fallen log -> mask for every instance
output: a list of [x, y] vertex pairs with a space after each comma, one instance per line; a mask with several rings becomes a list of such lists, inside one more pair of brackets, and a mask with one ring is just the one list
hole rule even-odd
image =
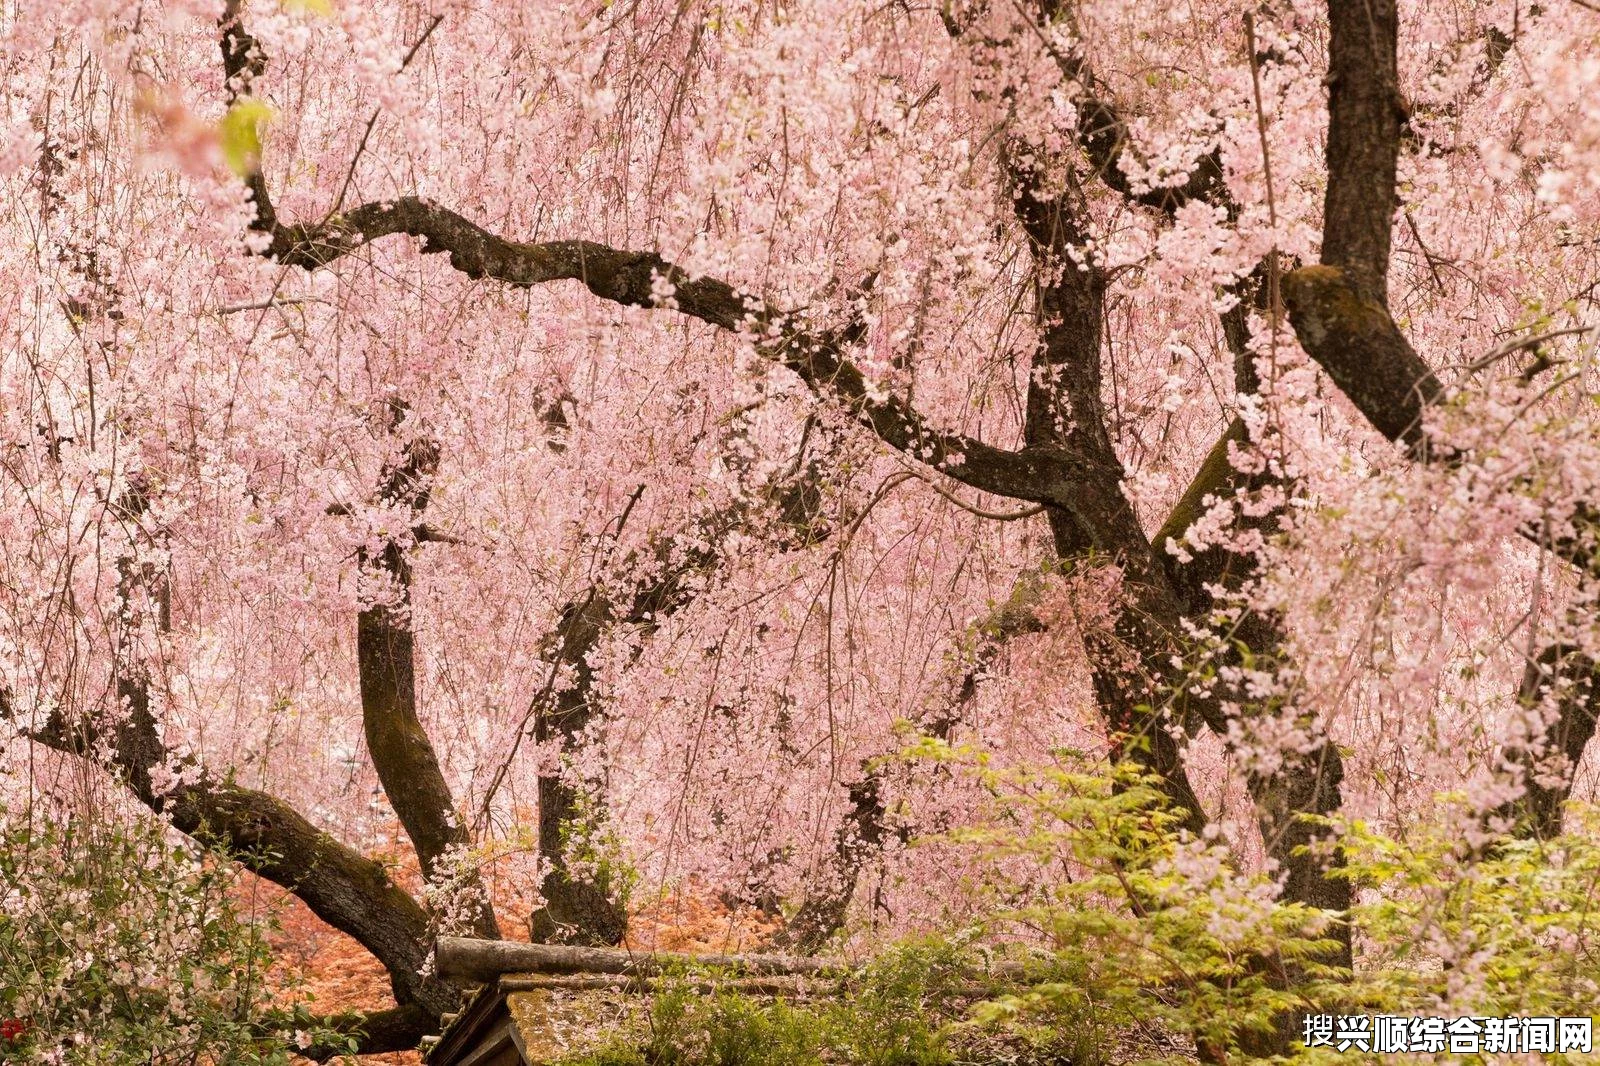
[[701, 993], [726, 992], [758, 997], [782, 996], [793, 998], [810, 996], [820, 989], [836, 989], [839, 981], [812, 974], [775, 975], [718, 979], [713, 977], [688, 978], [680, 983], [675, 978], [633, 974], [584, 974], [520, 974], [501, 978], [498, 987], [503, 992], [520, 992], [542, 990], [569, 991], [612, 991], [634, 993], [649, 993], [670, 987], [682, 987]]
[[677, 952], [636, 952], [612, 948], [553, 945], [441, 936], [435, 942], [435, 965], [438, 977], [489, 984], [508, 974], [535, 974], [648, 975], [683, 967], [704, 967], [757, 976], [845, 974], [851, 967], [842, 959], [771, 954], [702, 955]]

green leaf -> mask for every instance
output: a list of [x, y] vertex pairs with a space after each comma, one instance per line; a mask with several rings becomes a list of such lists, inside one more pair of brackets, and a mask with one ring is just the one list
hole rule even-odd
[[248, 97], [242, 97], [234, 102], [219, 122], [218, 133], [225, 161], [231, 170], [241, 178], [247, 177], [258, 168], [261, 152], [260, 125], [270, 120], [274, 114], [273, 109], [263, 101]]
[[331, 17], [333, 13], [332, 0], [282, 0], [282, 7], [291, 13], [299, 13], [306, 12], [323, 17]]

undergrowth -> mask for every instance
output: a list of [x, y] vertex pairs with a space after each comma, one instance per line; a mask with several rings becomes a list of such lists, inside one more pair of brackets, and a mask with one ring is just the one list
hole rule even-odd
[[[187, 842], [177, 842], [152, 820], [101, 815], [54, 816], [41, 807], [20, 812], [0, 808], [0, 1063], [84, 1066], [193, 1066], [197, 1063], [267, 1066], [289, 1063], [297, 1019], [272, 1016], [266, 975], [270, 962], [262, 926], [241, 913], [229, 890], [236, 871]], [[301, 1041], [323, 1038], [305, 1022]]]
[[967, 1009], [984, 991], [982, 959], [972, 951], [946, 941], [928, 940], [899, 946], [848, 977], [815, 989], [812, 999], [757, 998], [732, 989], [702, 992], [706, 974], [681, 974], [654, 995], [646, 1031], [587, 1053], [562, 1060], [561, 1066], [890, 1066], [962, 1066], [976, 1062], [1033, 1066], [1100, 1066], [1100, 1034], [1087, 1015], [1063, 1016], [1002, 1030], [968, 1024]]
[[[1360, 1051], [1303, 1045], [1306, 1015], [1429, 1018], [1587, 1017], [1600, 991], [1600, 813], [1573, 804], [1566, 834], [1542, 843], [1487, 831], [1465, 796], [1441, 797], [1434, 820], [1391, 835], [1351, 818], [1327, 820], [1324, 828], [1340, 841], [1337, 872], [1351, 881], [1357, 902], [1339, 915], [1283, 900], [1269, 875], [1242, 870], [1219, 841], [1187, 839], [1156, 784], [1133, 768], [1078, 766], [1070, 757], [1049, 768], [995, 768], [983, 755], [929, 743], [915, 754], [971, 776], [988, 798], [987, 817], [936, 842], [965, 855], [995, 896], [984, 924], [958, 937], [903, 946], [804, 1001], [750, 998], [731, 989], [698, 996], [684, 979], [655, 994], [648, 1030], [564, 1066], [1059, 1066], [1106, 1063], [1347, 1062]], [[1349, 922], [1359, 950], [1355, 970], [1335, 963], [1339, 922]]]

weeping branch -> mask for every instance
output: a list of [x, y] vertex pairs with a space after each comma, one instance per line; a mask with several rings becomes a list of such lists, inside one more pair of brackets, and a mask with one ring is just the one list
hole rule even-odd
[[[321, 225], [284, 225], [269, 213], [256, 223], [273, 237], [266, 254], [288, 265], [310, 270], [323, 267], [377, 239], [401, 233], [420, 240], [422, 252], [447, 255], [453, 267], [468, 278], [497, 280], [521, 288], [565, 280], [579, 281], [597, 297], [623, 306], [668, 307], [721, 329], [754, 337], [764, 355], [793, 371], [818, 392], [832, 397], [887, 445], [963, 484], [997, 496], [1073, 509], [1079, 505], [1083, 480], [1098, 472], [1096, 461], [1061, 450], [1027, 447], [1012, 452], [960, 434], [937, 431], [900, 398], [874, 396], [863, 373], [847, 358], [848, 333], [810, 330], [799, 316], [783, 312], [717, 278], [695, 277], [654, 252], [622, 250], [581, 239], [521, 244], [493, 233], [447, 208], [413, 196], [362, 205]], [[673, 294], [657, 303], [664, 284]]]

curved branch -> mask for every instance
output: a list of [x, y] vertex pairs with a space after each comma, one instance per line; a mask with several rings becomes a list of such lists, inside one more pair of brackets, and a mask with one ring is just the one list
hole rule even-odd
[[964, 435], [936, 430], [900, 398], [876, 396], [863, 373], [844, 354], [852, 331], [813, 331], [798, 316], [777, 310], [720, 279], [694, 276], [654, 252], [622, 250], [581, 239], [522, 244], [499, 236], [449, 209], [414, 196], [361, 205], [321, 226], [265, 224], [273, 239], [266, 253], [286, 264], [309, 270], [328, 265], [370, 242], [399, 233], [422, 240], [422, 252], [446, 254], [453, 267], [469, 278], [496, 280], [522, 288], [564, 280], [579, 281], [598, 297], [623, 306], [669, 307], [719, 328], [752, 336], [765, 356], [793, 371], [818, 392], [832, 396], [885, 443], [963, 484], [998, 496], [1071, 508], [1092, 462], [1062, 450], [1032, 447], [1010, 452]]
[[1406, 444], [1416, 458], [1425, 458], [1426, 440], [1423, 424], [1424, 409], [1444, 398], [1444, 386], [1402, 335], [1381, 298], [1358, 268], [1325, 265], [1304, 267], [1285, 275], [1282, 284], [1290, 319], [1301, 345], [1363, 414], [1388, 439]]
[[[1386, 284], [1393, 222], [1397, 204], [1396, 165], [1407, 115], [1397, 81], [1398, 17], [1394, 0], [1328, 0], [1330, 35], [1328, 174], [1321, 265], [1294, 270], [1282, 280], [1290, 319], [1302, 346], [1377, 430], [1390, 440], [1404, 443], [1417, 461], [1458, 462], [1460, 455], [1429, 447], [1423, 423], [1427, 409], [1447, 397], [1444, 386], [1403, 335], [1388, 309]], [[1520, 831], [1544, 835], [1560, 830], [1560, 805], [1570, 790], [1570, 773], [1596, 729], [1595, 665], [1586, 657], [1558, 643], [1527, 664], [1517, 698], [1527, 704], [1553, 699], [1558, 713], [1537, 752], [1513, 747], [1503, 754], [1520, 773], [1527, 790], [1522, 800], [1497, 812], [1518, 818]], [[1577, 567], [1588, 582], [1600, 576], [1593, 533], [1600, 528], [1600, 507], [1581, 500], [1573, 510], [1570, 531], [1535, 522], [1519, 530], [1524, 537]], [[1565, 758], [1567, 780], [1556, 786], [1539, 783], [1538, 759], [1552, 753]], [[1505, 345], [1468, 365], [1469, 371], [1487, 365], [1504, 354]]]
[[202, 768], [191, 767], [184, 776], [198, 779], [161, 794], [150, 785], [151, 771], [171, 754], [162, 748], [153, 761], [148, 745], [125, 746], [119, 734], [104, 742], [92, 725], [74, 727], [55, 717], [42, 728], [28, 732], [30, 739], [64, 753], [87, 757], [123, 774], [139, 801], [204, 846], [224, 849], [246, 868], [296, 894], [320, 919], [359, 942], [388, 970], [396, 1000], [438, 1012], [451, 1009], [455, 994], [438, 982], [420, 977], [431, 937], [427, 915], [413, 898], [393, 883], [384, 866], [333, 838], [274, 795], [215, 779]]

